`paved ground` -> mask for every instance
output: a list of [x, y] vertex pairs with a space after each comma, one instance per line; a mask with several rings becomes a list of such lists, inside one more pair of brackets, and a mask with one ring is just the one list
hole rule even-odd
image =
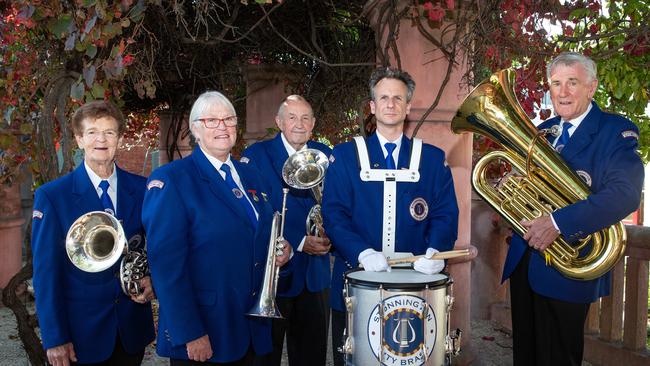
[[[510, 337], [504, 333], [496, 329], [488, 321], [474, 321], [472, 324], [472, 341], [475, 348], [477, 357], [473, 365], [482, 366], [507, 366], [512, 364], [511, 359], [511, 351], [512, 343]], [[17, 334], [14, 315], [9, 309], [0, 306], [0, 366], [30, 366]], [[149, 366], [168, 365], [168, 360], [156, 357], [154, 348], [150, 346], [147, 350], [143, 365]], [[331, 350], [328, 354], [328, 365], [331, 365]], [[282, 365], [287, 365], [285, 360]]]

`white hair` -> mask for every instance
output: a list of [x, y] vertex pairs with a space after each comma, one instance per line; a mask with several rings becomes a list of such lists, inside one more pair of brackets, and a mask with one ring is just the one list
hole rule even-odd
[[581, 64], [583, 66], [591, 80], [597, 80], [597, 68], [596, 64], [593, 60], [588, 57], [576, 52], [563, 52], [553, 59], [547, 66], [547, 78], [550, 82], [552, 70], [559, 65], [571, 66], [577, 63]]
[[195, 101], [192, 106], [189, 117], [189, 122], [190, 130], [195, 138], [197, 137], [194, 131], [193, 125], [200, 116], [215, 105], [220, 105], [230, 110], [232, 114], [236, 116], [236, 112], [234, 107], [228, 98], [218, 91], [206, 91], [199, 96]]

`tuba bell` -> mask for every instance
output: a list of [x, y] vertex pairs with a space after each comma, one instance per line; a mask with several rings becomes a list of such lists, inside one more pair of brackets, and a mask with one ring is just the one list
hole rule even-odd
[[317, 203], [311, 208], [306, 220], [306, 235], [321, 236], [321, 230], [323, 223], [321, 211], [322, 193], [322, 189], [321, 184], [323, 180], [327, 169], [329, 165], [329, 161], [326, 155], [318, 149], [304, 149], [296, 152], [289, 157], [283, 165], [282, 174], [284, 180], [290, 187], [298, 189], [310, 189]]
[[[527, 231], [519, 222], [551, 214], [555, 210], [588, 198], [589, 188], [565, 162], [543, 136], [556, 131], [543, 130], [538, 131], [518, 102], [514, 91], [515, 72], [509, 69], [497, 72], [474, 88], [459, 108], [450, 126], [455, 133], [472, 132], [489, 138], [500, 145], [504, 150], [488, 153], [477, 162], [472, 174], [472, 183], [477, 193], [507, 221], [520, 236]], [[561, 235], [543, 252], [548, 262], [566, 277], [579, 280], [589, 280], [597, 278], [608, 272], [624, 254], [627, 233], [620, 222], [580, 240], [576, 245], [570, 245]], [[488, 167], [502, 160], [512, 166], [512, 173], [506, 176], [496, 185], [488, 178]]]
[[138, 295], [143, 291], [137, 281], [147, 275], [148, 267], [145, 253], [134, 250], [129, 251], [126, 236], [122, 226], [113, 215], [100, 211], [93, 211], [80, 216], [71, 226], [67, 233], [65, 246], [68, 257], [74, 266], [85, 272], [101, 272], [111, 267], [124, 255], [120, 264], [120, 283], [122, 290], [127, 296]]

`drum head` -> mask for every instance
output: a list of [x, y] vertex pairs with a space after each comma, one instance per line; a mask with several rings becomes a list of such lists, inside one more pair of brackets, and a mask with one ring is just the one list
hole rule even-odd
[[345, 277], [350, 283], [377, 288], [381, 285], [385, 288], [394, 289], [421, 289], [427, 285], [430, 287], [436, 287], [446, 285], [449, 281], [449, 276], [442, 273], [429, 275], [418, 272], [412, 269], [400, 268], [392, 268], [392, 272], [372, 272], [361, 269], [356, 269], [346, 272]]

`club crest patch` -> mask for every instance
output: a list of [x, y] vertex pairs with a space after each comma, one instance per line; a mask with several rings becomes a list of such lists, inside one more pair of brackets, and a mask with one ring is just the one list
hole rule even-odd
[[577, 170], [576, 172], [581, 179], [582, 179], [590, 188], [592, 184], [592, 180], [590, 175], [585, 171], [581, 170]]
[[43, 213], [41, 211], [37, 210], [33, 210], [32, 218], [35, 219], [42, 219], [43, 217]]
[[426, 202], [423, 198], [419, 197], [414, 199], [410, 205], [409, 210], [411, 215], [415, 220], [420, 221], [424, 220], [427, 216], [428, 212], [428, 206]]
[[[381, 304], [376, 305], [372, 311], [368, 320], [367, 332], [369, 344], [376, 358], [380, 358], [378, 353], [380, 349], [383, 354], [381, 358], [384, 362], [383, 365], [423, 365], [433, 351], [436, 343], [437, 327], [437, 321], [433, 308], [422, 298], [412, 295], [397, 295], [383, 300], [383, 319], [379, 308]], [[424, 355], [426, 350], [429, 355]]]
[[639, 138], [639, 136], [635, 131], [631, 130], [625, 130], [627, 131], [623, 131], [621, 134], [623, 138], [627, 138], [631, 137], [638, 140]]
[[240, 160], [240, 162], [244, 164], [248, 164], [250, 161], [251, 160], [247, 157], [241, 157]]
[[243, 193], [238, 189], [237, 188], [233, 188], [232, 191], [235, 196], [235, 197], [239, 199], [243, 197]]
[[155, 188], [162, 189], [164, 186], [164, 182], [163, 182], [159, 180], [153, 180], [149, 182], [147, 186], [147, 190], [152, 190], [150, 189]]

